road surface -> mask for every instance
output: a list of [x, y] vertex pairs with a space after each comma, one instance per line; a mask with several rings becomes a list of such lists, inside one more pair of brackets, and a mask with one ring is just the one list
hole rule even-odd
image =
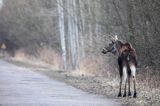
[[1, 60], [0, 61], [0, 106], [119, 106], [120, 104], [111, 99], [106, 99], [105, 97], [91, 94], [87, 93], [61, 82], [51, 79], [44, 75], [31, 71], [28, 69], [16, 66]]

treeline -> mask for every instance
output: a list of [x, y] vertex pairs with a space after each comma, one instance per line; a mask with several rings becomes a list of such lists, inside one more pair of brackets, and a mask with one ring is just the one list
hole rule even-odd
[[155, 0], [91, 0], [4, 0], [4, 5], [0, 13], [0, 30], [1, 36], [14, 44], [18, 49], [24, 49], [27, 54], [33, 55], [37, 57], [41, 54], [40, 50], [44, 48], [48, 48], [52, 49], [57, 53], [61, 55], [63, 59], [63, 68], [70, 69], [77, 69], [90, 70], [91, 72], [100, 73], [106, 72], [106, 70], [115, 70], [115, 66], [116, 62], [113, 56], [105, 56], [101, 54], [101, 50], [105, 44], [109, 43], [109, 35], [118, 35], [121, 40], [131, 42], [137, 51], [138, 59], [140, 67], [143, 66], [152, 66], [159, 69], [160, 59], [160, 17], [160, 2]]

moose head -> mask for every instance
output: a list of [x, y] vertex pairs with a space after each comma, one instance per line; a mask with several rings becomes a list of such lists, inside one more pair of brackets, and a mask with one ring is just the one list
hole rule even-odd
[[120, 48], [121, 48], [122, 44], [122, 42], [118, 40], [118, 36], [116, 34], [115, 37], [112, 37], [110, 36], [111, 43], [110, 43], [103, 48], [102, 52], [103, 54], [107, 54], [109, 52], [115, 55], [118, 53]]

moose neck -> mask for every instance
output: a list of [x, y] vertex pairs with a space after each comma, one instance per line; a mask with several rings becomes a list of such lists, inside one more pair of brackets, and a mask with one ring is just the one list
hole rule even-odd
[[117, 54], [118, 52], [118, 57], [121, 56], [122, 50], [121, 50], [124, 44], [120, 41], [119, 40], [116, 42]]

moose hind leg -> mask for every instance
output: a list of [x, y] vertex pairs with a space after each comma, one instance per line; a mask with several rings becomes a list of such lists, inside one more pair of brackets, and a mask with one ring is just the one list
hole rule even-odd
[[123, 97], [126, 97], [126, 89], [127, 77], [127, 67], [123, 67], [123, 74], [124, 80], [124, 84], [125, 88], [124, 86], [124, 92]]
[[128, 74], [128, 96], [131, 96], [130, 85], [131, 73], [131, 71], [129, 67]]
[[130, 85], [130, 76], [128, 76], [128, 96], [131, 96]]
[[136, 71], [136, 67], [133, 65], [130, 66], [130, 67], [133, 79], [134, 92], [134, 93], [133, 97], [136, 98], [137, 97], [136, 86], [136, 75], [135, 77]]

